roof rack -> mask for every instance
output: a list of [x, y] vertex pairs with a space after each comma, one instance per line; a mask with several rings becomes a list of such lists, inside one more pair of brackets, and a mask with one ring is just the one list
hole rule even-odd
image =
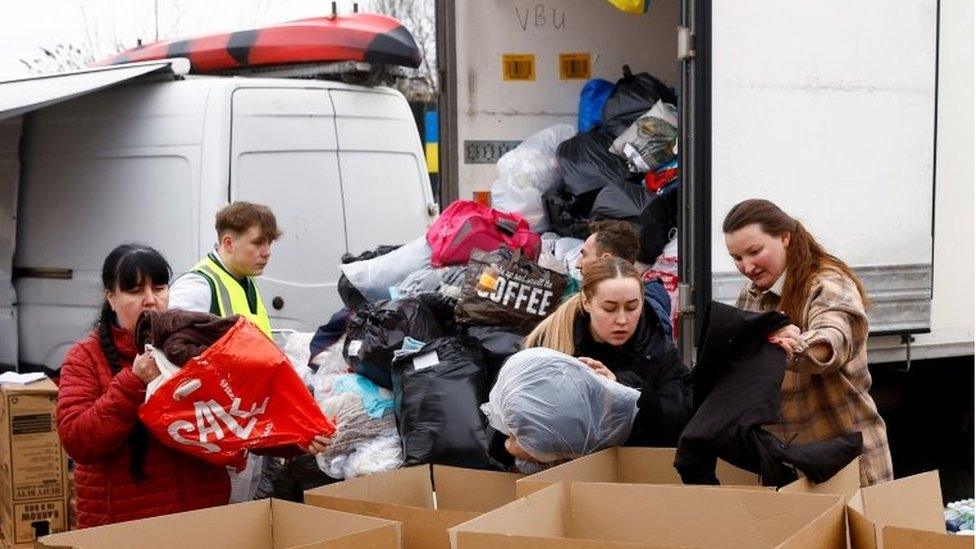
[[411, 76], [410, 72], [403, 67], [388, 65], [349, 61], [323, 63], [309, 63], [248, 67], [243, 67], [210, 73], [219, 75], [230, 76], [261, 77], [338, 80], [347, 83], [367, 85], [384, 85], [392, 83], [396, 78], [407, 78]]

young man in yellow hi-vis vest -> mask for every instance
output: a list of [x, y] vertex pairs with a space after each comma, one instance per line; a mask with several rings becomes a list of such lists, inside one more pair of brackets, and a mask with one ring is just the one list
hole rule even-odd
[[[268, 207], [246, 202], [235, 202], [218, 211], [216, 218], [217, 243], [214, 249], [188, 272], [181, 276], [169, 287], [169, 308], [211, 313], [220, 316], [241, 315], [253, 322], [271, 339], [271, 327], [267, 311], [254, 278], [262, 274], [271, 256], [271, 244], [281, 236], [275, 217]], [[263, 467], [263, 458], [250, 454], [245, 470], [239, 473], [229, 469], [232, 486], [230, 504], [252, 499], [256, 489], [256, 482]], [[328, 441], [325, 436], [317, 436], [306, 451], [311, 454], [319, 453], [327, 447]]]
[[218, 211], [216, 218], [217, 243], [214, 249], [188, 272], [176, 280], [171, 286], [169, 308], [211, 313], [220, 316], [241, 315], [255, 324], [270, 338], [271, 328], [268, 313], [254, 278], [262, 273], [271, 256], [271, 244], [281, 235], [274, 215], [268, 207], [246, 202], [235, 202]]

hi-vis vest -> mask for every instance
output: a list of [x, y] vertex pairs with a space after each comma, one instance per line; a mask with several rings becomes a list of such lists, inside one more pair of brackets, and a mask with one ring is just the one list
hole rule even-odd
[[200, 274], [208, 280], [215, 291], [219, 315], [225, 317], [237, 314], [243, 316], [253, 323], [270, 338], [272, 338], [269, 318], [260, 293], [255, 283], [254, 287], [256, 295], [256, 313], [251, 313], [245, 291], [241, 284], [236, 280], [220, 265], [208, 255], [195, 266], [192, 271]]

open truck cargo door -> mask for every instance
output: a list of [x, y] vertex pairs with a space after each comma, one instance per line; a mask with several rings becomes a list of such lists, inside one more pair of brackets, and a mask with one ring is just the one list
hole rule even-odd
[[[710, 77], [709, 146], [698, 161], [704, 164], [710, 192], [710, 235], [701, 245], [710, 241], [711, 298], [732, 304], [747, 280], [737, 272], [726, 251], [721, 230], [722, 219], [734, 204], [751, 197], [768, 198], [802, 221], [825, 248], [851, 265], [864, 282], [874, 306], [868, 312], [872, 335], [929, 331], [932, 287], [938, 0], [839, 2], [721, 0], [713, 2], [696, 1], [696, 9], [705, 10], [709, 28], [696, 30], [709, 36], [707, 71]], [[696, 295], [697, 304], [708, 296]]]
[[13, 283], [14, 276], [33, 277], [70, 277], [71, 273], [54, 265], [39, 265], [14, 273], [13, 264], [17, 230], [17, 210], [21, 163], [19, 155], [24, 115], [36, 110], [149, 75], [162, 75], [181, 76], [188, 72], [189, 64], [184, 58], [91, 69], [53, 75], [47, 75], [0, 82], [0, 366], [16, 367], [18, 363], [18, 331], [17, 298]]

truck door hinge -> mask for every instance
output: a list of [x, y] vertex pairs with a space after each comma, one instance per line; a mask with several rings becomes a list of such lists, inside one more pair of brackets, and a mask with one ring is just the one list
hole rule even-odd
[[692, 31], [689, 27], [678, 26], [678, 31], [677, 56], [679, 60], [690, 59], [695, 57], [694, 42], [694, 35]]
[[683, 315], [694, 313], [695, 309], [694, 304], [694, 292], [692, 286], [687, 283], [679, 283], [678, 288], [678, 312]]

